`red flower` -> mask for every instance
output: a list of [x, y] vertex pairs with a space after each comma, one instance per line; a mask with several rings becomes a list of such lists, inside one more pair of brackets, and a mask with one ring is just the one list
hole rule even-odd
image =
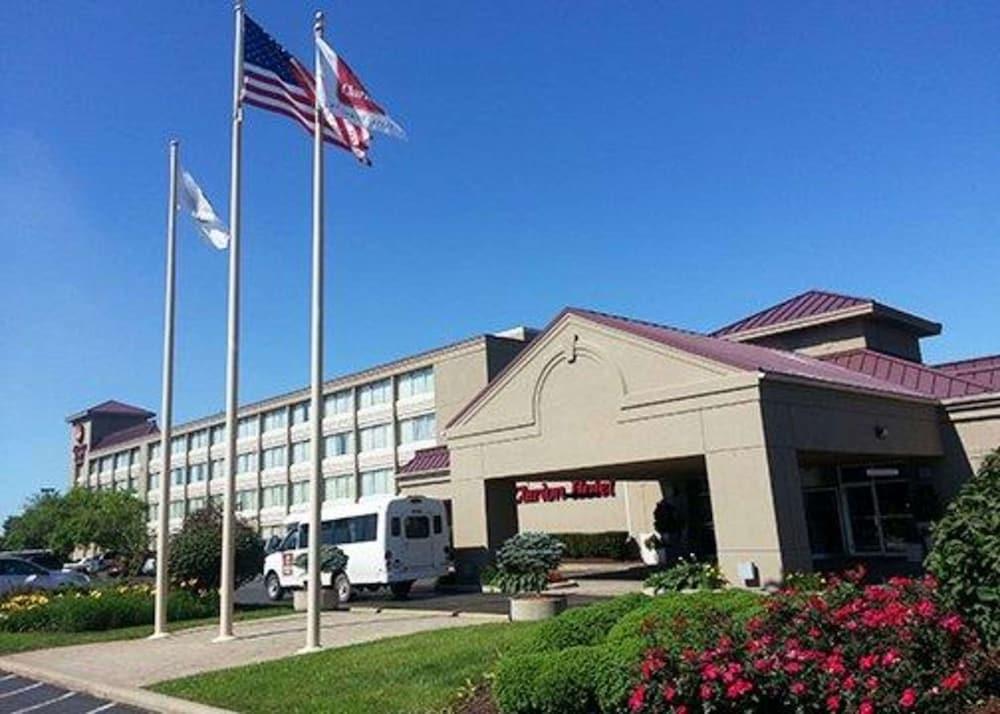
[[797, 674], [802, 671], [803, 667], [799, 662], [795, 661], [788, 661], [783, 666], [783, 670], [788, 674], [793, 675]]
[[675, 714], [689, 714], [689, 709], [685, 704], [681, 704], [676, 706], [674, 710]]
[[790, 686], [790, 690], [792, 694], [796, 696], [800, 696], [806, 692], [807, 688], [805, 684], [801, 681], [794, 681]]
[[642, 663], [641, 670], [643, 679], [649, 679], [664, 667], [666, 663], [662, 652], [658, 650], [651, 650]]
[[868, 689], [873, 691], [877, 689], [879, 684], [878, 678], [874, 676], [871, 676], [866, 679], [865, 684]]
[[668, 702], [672, 702], [676, 698], [677, 692], [676, 688], [670, 684], [666, 684], [663, 689], [662, 692], [664, 700]]
[[954, 691], [960, 689], [967, 681], [966, 677], [962, 671], [956, 669], [956, 671], [944, 678], [941, 682], [941, 686], [948, 691]]
[[646, 691], [647, 688], [645, 684], [640, 684], [633, 690], [628, 702], [630, 712], [638, 712], [644, 707]]
[[856, 686], [856, 679], [852, 676], [847, 676], [843, 681], [841, 687], [846, 691], [852, 691]]
[[891, 667], [900, 662], [902, 658], [899, 652], [894, 649], [889, 649], [882, 657], [881, 662], [884, 667]]
[[859, 710], [859, 714], [874, 714], [875, 710], [874, 706], [870, 700], [866, 700], [861, 703]]
[[706, 684], [702, 684], [699, 688], [699, 695], [701, 699], [706, 701], [712, 698], [714, 694], [714, 690], [710, 685]]
[[917, 603], [915, 610], [919, 616], [929, 619], [934, 617], [936, 613], [936, 607], [934, 603], [928, 599], [924, 599]]
[[824, 670], [835, 676], [839, 676], [845, 673], [846, 670], [843, 664], [841, 657], [835, 654], [827, 657], [823, 665]]
[[958, 615], [953, 613], [942, 618], [939, 624], [944, 630], [952, 634], [956, 634], [961, 631], [963, 624], [961, 617]]
[[743, 679], [739, 679], [727, 687], [726, 692], [726, 697], [730, 699], [736, 699], [753, 690], [753, 684], [748, 681]]
[[917, 700], [917, 692], [912, 688], [907, 688], [902, 694], [898, 702], [901, 708], [906, 709], [913, 707]]
[[702, 668], [701, 675], [704, 679], [712, 681], [718, 678], [721, 673], [714, 663], [709, 663]]
[[840, 710], [841, 701], [840, 697], [836, 695], [832, 695], [826, 698], [826, 704], [828, 711], [832, 712], [836, 712]]

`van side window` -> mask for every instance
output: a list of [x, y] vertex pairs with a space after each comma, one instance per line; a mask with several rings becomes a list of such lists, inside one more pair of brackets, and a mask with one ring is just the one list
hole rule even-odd
[[360, 516], [340, 519], [332, 521], [332, 544], [336, 545], [365, 542], [374, 542], [377, 538], [377, 514], [368, 514]]
[[425, 539], [429, 537], [430, 533], [430, 519], [425, 516], [407, 516], [404, 521], [405, 535], [407, 539]]
[[401, 528], [400, 519], [397, 517], [393, 517], [391, 520], [391, 536], [396, 537], [400, 536], [401, 532]]
[[433, 518], [433, 532], [436, 534], [440, 534], [442, 531], [442, 519], [440, 515], [435, 515]]
[[296, 529], [288, 532], [281, 544], [279, 549], [283, 551], [296, 549], [298, 546], [298, 530]]

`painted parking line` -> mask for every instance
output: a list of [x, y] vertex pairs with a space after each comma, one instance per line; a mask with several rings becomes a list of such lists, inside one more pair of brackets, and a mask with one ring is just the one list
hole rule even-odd
[[0, 714], [144, 714], [144, 710], [112, 701], [101, 699], [91, 695], [0, 671]]
[[16, 710], [11, 714], [23, 714], [45, 708], [76, 696], [78, 694], [73, 691], [67, 691], [53, 698]]
[[7, 692], [0, 693], [0, 699], [2, 699], [18, 695], [43, 686], [43, 682], [36, 682]]

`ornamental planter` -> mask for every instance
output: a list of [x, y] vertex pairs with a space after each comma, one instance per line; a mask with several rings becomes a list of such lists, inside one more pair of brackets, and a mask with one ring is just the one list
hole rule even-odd
[[567, 600], [565, 595], [543, 594], [545, 595], [516, 597], [510, 598], [509, 619], [514, 622], [537, 621], [551, 618], [556, 616], [565, 610], [567, 606]]
[[[330, 588], [320, 588], [320, 611], [332, 610], [347, 609], [347, 604], [341, 605], [338, 598], [337, 591]], [[297, 589], [293, 591], [293, 600], [294, 610], [298, 612], [305, 612], [308, 608], [307, 589]]]

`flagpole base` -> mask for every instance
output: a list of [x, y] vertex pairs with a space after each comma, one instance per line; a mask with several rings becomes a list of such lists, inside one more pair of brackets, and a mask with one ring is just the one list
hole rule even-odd
[[226, 634], [222, 635], [220, 634], [211, 641], [212, 643], [219, 644], [226, 643], [234, 641], [239, 638], [232, 634]]
[[167, 639], [171, 637], [171, 632], [161, 631], [163, 632], [155, 632], [146, 638], [148, 640], [160, 640]]
[[310, 654], [322, 651], [323, 648], [319, 645], [308, 645], [303, 647], [296, 651], [296, 654], [302, 655], [303, 654]]

